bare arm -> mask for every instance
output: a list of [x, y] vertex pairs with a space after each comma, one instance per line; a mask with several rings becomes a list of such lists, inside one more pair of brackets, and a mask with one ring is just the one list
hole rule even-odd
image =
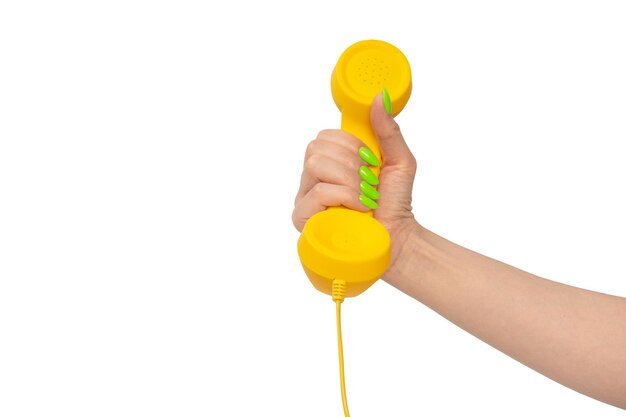
[[574, 287], [541, 278], [459, 246], [423, 228], [416, 224], [407, 238], [393, 271], [385, 276], [385, 280], [402, 291], [415, 298], [457, 325], [511, 357], [554, 380], [579, 392], [607, 403], [626, 409], [626, 299]]

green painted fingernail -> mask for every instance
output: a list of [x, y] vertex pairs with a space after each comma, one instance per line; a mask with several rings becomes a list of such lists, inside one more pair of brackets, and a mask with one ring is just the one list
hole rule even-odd
[[360, 185], [360, 189], [363, 194], [369, 198], [373, 200], [376, 200], [380, 198], [380, 194], [369, 184], [365, 181], [361, 181]]
[[378, 204], [374, 201], [368, 197], [362, 194], [360, 196], [359, 194], [359, 199], [362, 204], [370, 209], [374, 210], [378, 208]]
[[378, 185], [379, 181], [375, 174], [366, 166], [362, 165], [359, 170], [359, 174], [363, 180], [364, 180], [371, 185]]
[[384, 86], [382, 91], [383, 97], [383, 101], [385, 109], [387, 113], [387, 114], [392, 115], [392, 106], [390, 97], [388, 92], [386, 88]]
[[380, 162], [376, 156], [371, 150], [366, 147], [360, 147], [359, 152], [359, 154], [362, 160], [373, 166], [378, 166]]

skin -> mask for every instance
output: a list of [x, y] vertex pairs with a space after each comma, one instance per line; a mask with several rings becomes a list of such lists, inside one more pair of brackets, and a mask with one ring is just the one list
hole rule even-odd
[[[539, 277], [457, 245], [421, 226], [413, 217], [411, 202], [416, 163], [395, 121], [385, 111], [380, 94], [373, 101], [370, 120], [379, 141], [383, 161], [378, 189], [380, 196], [375, 216], [390, 232], [392, 257], [390, 266], [383, 277], [385, 281], [424, 304], [468, 332], [513, 358], [559, 383], [598, 400], [626, 409], [626, 298], [604, 294], [567, 285]], [[363, 164], [357, 152], [363, 144], [358, 138], [339, 130], [323, 130], [307, 147], [300, 187], [296, 197], [292, 218], [295, 227], [301, 232], [308, 218], [330, 206], [342, 206], [361, 211], [369, 210], [359, 202], [359, 166]]]

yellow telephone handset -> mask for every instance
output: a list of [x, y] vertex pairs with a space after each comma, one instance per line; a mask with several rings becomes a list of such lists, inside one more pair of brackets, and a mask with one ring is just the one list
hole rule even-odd
[[[328, 209], [318, 213], [308, 220], [298, 241], [298, 251], [302, 265], [309, 279], [317, 289], [331, 295], [333, 280], [342, 280], [345, 284], [345, 297], [357, 296], [371, 286], [386, 271], [390, 261], [390, 237], [383, 225], [374, 219], [372, 211], [364, 213], [342, 207]], [[333, 98], [342, 115], [341, 128], [359, 138], [376, 156], [384, 164], [375, 134], [370, 123], [370, 109], [373, 99], [385, 87], [390, 92], [393, 115], [397, 115], [407, 103], [411, 92], [411, 71], [408, 61], [402, 52], [391, 44], [376, 40], [366, 40], [354, 44], [344, 51], [337, 63], [331, 76], [331, 87]], [[380, 166], [370, 168], [375, 175], [379, 175]]]

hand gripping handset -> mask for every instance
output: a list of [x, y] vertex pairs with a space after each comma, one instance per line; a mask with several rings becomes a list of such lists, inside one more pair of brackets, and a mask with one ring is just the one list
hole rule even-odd
[[[342, 296], [350, 297], [358, 295], [371, 286], [386, 271], [390, 261], [390, 237], [384, 226], [373, 217], [373, 211], [360, 212], [342, 207], [334, 207], [318, 213], [308, 220], [298, 241], [298, 252], [305, 272], [315, 288], [329, 295], [333, 293], [333, 282], [339, 280], [345, 283]], [[337, 63], [331, 76], [331, 87], [333, 98], [342, 115], [341, 128], [359, 138], [376, 156], [384, 164], [375, 134], [370, 123], [370, 109], [373, 99], [385, 87], [390, 93], [393, 115], [397, 115], [405, 106], [410, 96], [412, 83], [410, 66], [404, 54], [392, 44], [376, 40], [366, 40], [354, 44], [344, 51]], [[380, 167], [371, 167], [372, 172], [378, 177]]]

